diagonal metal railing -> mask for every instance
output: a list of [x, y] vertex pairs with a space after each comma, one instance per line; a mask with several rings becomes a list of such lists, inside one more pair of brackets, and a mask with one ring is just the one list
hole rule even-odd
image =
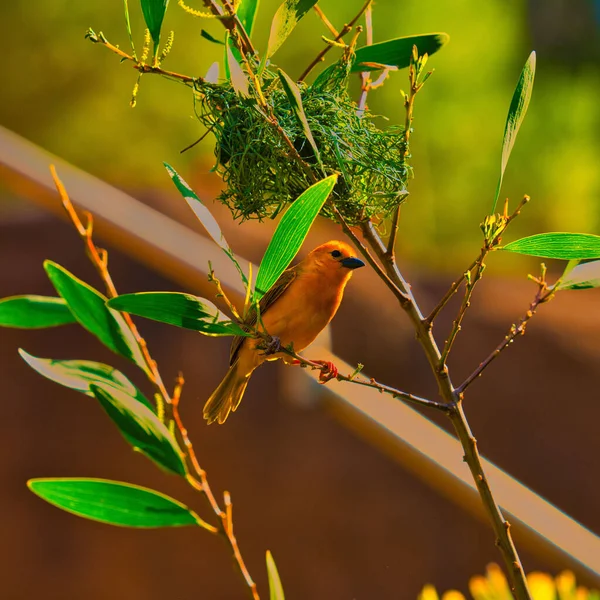
[[[62, 216], [62, 211], [48, 167], [52, 163], [56, 165], [59, 173], [76, 205], [93, 213], [101, 236], [111, 244], [172, 279], [200, 293], [208, 293], [206, 261], [198, 261], [200, 256], [210, 259], [223, 284], [234, 293], [243, 293], [239, 279], [231, 264], [211, 241], [117, 189], [71, 165], [0, 126], [0, 179], [8, 189]], [[462, 448], [456, 439], [410, 407], [373, 390], [335, 381], [329, 382], [327, 399], [338, 418], [360, 435], [386, 452], [430, 486], [473, 515], [483, 518], [483, 509], [467, 466], [462, 459]], [[489, 461], [484, 459], [484, 467], [499, 503], [508, 514], [519, 539], [531, 551], [562, 568], [568, 567], [574, 570], [582, 581], [598, 587], [600, 583], [600, 538], [563, 512]], [[331, 353], [325, 341], [315, 352], [321, 358], [333, 361], [343, 373], [354, 368]], [[296, 383], [305, 383], [318, 375], [306, 369], [289, 369]]]

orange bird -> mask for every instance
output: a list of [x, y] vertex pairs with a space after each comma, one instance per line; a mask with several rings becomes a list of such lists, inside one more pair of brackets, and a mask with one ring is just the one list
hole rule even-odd
[[[292, 344], [295, 351], [301, 351], [313, 342], [335, 315], [342, 300], [344, 289], [352, 274], [353, 270], [364, 266], [364, 262], [356, 257], [351, 246], [341, 241], [330, 241], [314, 249], [303, 261], [285, 271], [270, 290], [263, 296], [259, 304], [261, 319], [265, 331], [284, 347]], [[209, 424], [213, 422], [224, 423], [231, 411], [235, 411], [240, 403], [251, 375], [255, 369], [265, 361], [281, 358], [289, 362], [292, 358], [281, 352], [267, 355], [263, 350], [256, 348], [265, 343], [261, 339], [245, 337], [235, 337], [231, 346], [229, 371], [205, 404], [203, 415]], [[257, 320], [256, 311], [251, 311], [246, 320], [247, 325], [255, 325]]]

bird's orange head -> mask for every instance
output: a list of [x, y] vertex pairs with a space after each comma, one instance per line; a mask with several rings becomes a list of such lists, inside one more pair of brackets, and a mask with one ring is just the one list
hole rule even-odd
[[353, 270], [365, 266], [364, 262], [356, 257], [354, 249], [347, 243], [340, 241], [330, 241], [319, 246], [309, 253], [303, 262], [308, 269], [330, 274], [337, 274], [342, 278], [350, 277], [349, 276]]

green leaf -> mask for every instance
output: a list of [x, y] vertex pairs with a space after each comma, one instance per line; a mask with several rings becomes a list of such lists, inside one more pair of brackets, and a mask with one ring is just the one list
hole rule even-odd
[[316, 4], [317, 0], [285, 0], [279, 7], [272, 21], [268, 43], [267, 47], [266, 58], [270, 58], [279, 48], [291, 33], [301, 18]]
[[593, 261], [577, 265], [564, 273], [557, 287], [558, 290], [576, 290], [600, 287], [600, 261]]
[[86, 283], [77, 278], [61, 266], [51, 261], [45, 261], [44, 266], [49, 278], [59, 294], [67, 303], [74, 316], [80, 324], [113, 351], [129, 359], [145, 370], [147, 368], [141, 351], [134, 337], [122, 316], [117, 312], [108, 308], [106, 304], [106, 297]]
[[559, 232], [538, 234], [523, 238], [510, 243], [500, 248], [500, 249], [522, 254], [545, 258], [563, 259], [567, 260], [600, 258], [600, 236], [589, 234], [583, 234]]
[[200, 332], [206, 335], [219, 336], [229, 336], [247, 335], [237, 324], [229, 319], [211, 301], [188, 294], [172, 292], [143, 292], [132, 294], [124, 294], [108, 301], [108, 305], [113, 308], [136, 315], [172, 325]]
[[224, 45], [223, 41], [216, 38], [209, 33], [203, 29], [201, 29], [200, 34], [203, 38], [213, 43], [220, 45]]
[[322, 166], [320, 154], [312, 133], [305, 113], [299, 88], [296, 84], [281, 68], [278, 72], [281, 83], [285, 93], [290, 103], [293, 112], [303, 129], [304, 135], [309, 142], [312, 148], [318, 163]]
[[148, 400], [130, 381], [124, 374], [108, 365], [96, 362], [83, 360], [62, 360], [38, 358], [27, 353], [24, 349], [19, 349], [19, 354], [30, 367], [43, 376], [61, 385], [84, 393], [89, 396], [94, 397], [91, 387], [92, 384], [114, 388], [132, 397], [152, 410], [155, 410]]
[[226, 42], [226, 69], [229, 73], [229, 78], [235, 92], [241, 97], [249, 97], [249, 85], [247, 77], [235, 56], [230, 45], [228, 36]]
[[501, 166], [501, 170], [491, 214], [495, 213], [497, 202], [500, 194], [504, 173], [519, 130], [527, 111], [530, 101], [532, 93], [536, 66], [536, 53], [532, 51], [529, 57], [523, 68], [512, 98], [508, 113], [503, 140]]
[[296, 255], [302, 245], [311, 226], [332, 190], [337, 180], [337, 175], [334, 174], [316, 183], [309, 188], [296, 200], [290, 206], [281, 219], [262, 259], [256, 281], [255, 294], [255, 299], [259, 300], [269, 290]]
[[181, 452], [174, 438], [167, 428], [150, 409], [126, 393], [111, 387], [101, 387], [95, 384], [91, 384], [90, 389], [110, 417], [117, 426], [126, 440], [137, 450], [144, 454], [165, 470], [183, 476], [187, 475]]
[[373, 71], [379, 69], [378, 65], [394, 66], [398, 68], [407, 68], [410, 64], [413, 46], [417, 46], [419, 55], [431, 55], [436, 52], [450, 40], [447, 33], [432, 33], [398, 38], [362, 47], [357, 49], [352, 67], [351, 72]]
[[236, 13], [241, 23], [250, 38], [252, 35], [255, 19], [259, 4], [259, 0], [241, 0], [241, 2]]
[[232, 262], [236, 268], [243, 282], [247, 284], [247, 279], [227, 242], [224, 237], [217, 222], [210, 212], [204, 205], [199, 198], [187, 183], [166, 161], [164, 165], [168, 173], [175, 185], [186, 201], [209, 235], [221, 248]]
[[8, 297], [0, 300], [0, 326], [32, 329], [53, 327], [77, 322], [64, 299], [62, 298], [30, 295]]
[[132, 54], [135, 60], [137, 60], [137, 57], [135, 49], [135, 45], [134, 45], [129, 13], [128, 0], [124, 0], [124, 11], [126, 26], [132, 50]]
[[83, 478], [38, 478], [29, 480], [27, 484], [30, 490], [45, 501], [61, 509], [81, 517], [117, 526], [141, 528], [151, 528], [199, 525], [213, 531], [217, 530], [204, 522], [190, 509], [176, 500], [159, 492], [146, 488], [126, 483], [101, 479]]
[[148, 28], [154, 44], [154, 56], [156, 56], [159, 47], [161, 30], [164, 17], [168, 6], [169, 0], [141, 0], [141, 6], [145, 21]]
[[209, 235], [223, 250], [229, 250], [229, 246], [226, 241], [216, 220], [189, 185], [168, 163], [164, 162], [164, 165], [173, 182]]
[[285, 600], [283, 588], [275, 562], [270, 551], [266, 551], [266, 561], [268, 576], [270, 596], [270, 600]]

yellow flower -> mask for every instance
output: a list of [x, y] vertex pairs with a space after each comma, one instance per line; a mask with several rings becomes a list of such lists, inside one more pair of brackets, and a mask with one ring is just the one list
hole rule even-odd
[[[532, 572], [527, 577], [529, 587], [533, 600], [600, 600], [600, 592], [596, 590], [589, 590], [583, 587], [577, 587], [573, 573], [569, 571], [564, 571], [555, 578], [547, 574], [539, 572]], [[491, 563], [487, 568], [487, 575], [472, 577], [469, 583], [469, 589], [473, 600], [513, 600], [507, 580], [498, 565]], [[453, 590], [445, 592], [440, 598], [434, 586], [428, 584], [423, 588], [417, 600], [466, 600], [465, 596], [460, 592]]]

